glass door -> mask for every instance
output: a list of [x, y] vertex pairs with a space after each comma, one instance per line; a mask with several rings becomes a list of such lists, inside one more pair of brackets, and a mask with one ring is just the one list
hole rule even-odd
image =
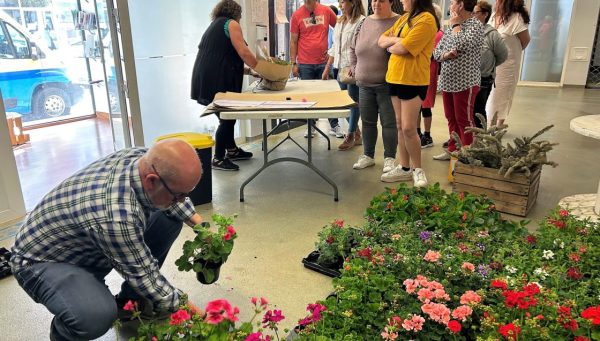
[[132, 132], [125, 88], [125, 83], [123, 68], [123, 60], [121, 52], [120, 25], [116, 8], [116, 4], [111, 0], [94, 0], [94, 8], [97, 14], [99, 23], [98, 36], [98, 47], [100, 59], [101, 73], [103, 81], [98, 90], [98, 97], [104, 99], [104, 109], [108, 114], [113, 136], [113, 142], [116, 150], [133, 146]]
[[530, 13], [531, 19], [529, 26], [529, 32], [531, 39], [529, 46], [524, 50], [520, 80], [524, 82], [547, 83], [552, 83], [560, 85], [566, 53], [566, 49], [574, 0], [528, 0], [527, 7]]

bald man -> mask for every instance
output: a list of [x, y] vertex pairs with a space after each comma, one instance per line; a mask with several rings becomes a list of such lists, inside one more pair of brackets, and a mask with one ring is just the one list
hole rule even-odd
[[[201, 179], [201, 164], [195, 150], [183, 140], [169, 139], [157, 143], [149, 149], [143, 148], [124, 149], [97, 161], [74, 174], [48, 193], [30, 213], [17, 235], [11, 260], [12, 270], [19, 284], [35, 302], [43, 304], [54, 316], [51, 325], [50, 340], [88, 340], [97, 338], [106, 333], [117, 317], [118, 311], [129, 298], [146, 304], [145, 310], [155, 314], [175, 311], [179, 305], [182, 292], [175, 288], [159, 271], [172, 244], [179, 234], [185, 221], [190, 227], [201, 222], [201, 217], [196, 213], [188, 195]], [[113, 296], [104, 283], [104, 278], [114, 268], [125, 280], [117, 297]]]

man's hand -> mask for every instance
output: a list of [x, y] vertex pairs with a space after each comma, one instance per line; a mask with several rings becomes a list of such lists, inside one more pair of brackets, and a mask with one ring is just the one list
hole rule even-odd
[[299, 77], [299, 68], [297, 64], [294, 64], [292, 68], [292, 73], [294, 77]]
[[195, 227], [194, 226], [202, 223], [203, 221], [202, 217], [197, 213], [195, 213], [190, 219], [186, 221], [186, 224], [191, 227]]
[[206, 314], [199, 308], [194, 304], [188, 300], [187, 305], [190, 309], [193, 315], [198, 315], [203, 318], [204, 318]]
[[325, 67], [325, 68], [322, 74], [322, 80], [328, 80], [329, 78], [329, 67]]
[[449, 21], [450, 26], [452, 26], [456, 24], [460, 24], [464, 21], [458, 15], [458, 13], [453, 11], [450, 11], [450, 17], [448, 23]]

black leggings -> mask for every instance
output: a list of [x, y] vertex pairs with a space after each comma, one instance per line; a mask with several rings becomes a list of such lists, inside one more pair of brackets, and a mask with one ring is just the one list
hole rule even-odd
[[221, 160], [224, 159], [225, 155], [227, 149], [236, 149], [237, 147], [234, 136], [234, 129], [236, 120], [221, 119], [219, 113], [216, 113], [217, 117], [219, 117], [219, 125], [216, 131], [215, 152], [214, 158]]

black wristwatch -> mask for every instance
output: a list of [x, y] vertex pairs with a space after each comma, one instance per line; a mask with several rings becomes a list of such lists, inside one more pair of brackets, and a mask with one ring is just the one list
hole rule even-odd
[[458, 27], [462, 25], [458, 23], [452, 25], [452, 29], [455, 29], [453, 28]]

